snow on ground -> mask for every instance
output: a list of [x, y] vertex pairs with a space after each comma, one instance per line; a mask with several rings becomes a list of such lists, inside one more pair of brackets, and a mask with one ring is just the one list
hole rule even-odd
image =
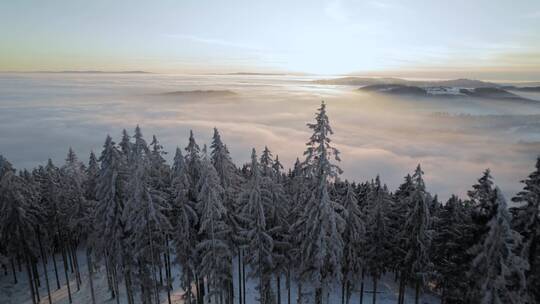
[[[9, 266], [7, 276], [2, 269], [0, 273], [0, 304], [32, 304], [28, 287], [28, 280], [24, 263], [20, 273], [16, 265], [18, 284], [13, 284], [13, 276]], [[90, 287], [89, 285], [86, 256], [83, 250], [79, 250], [78, 254], [82, 283], [78, 292], [74, 274], [69, 272], [73, 303], [82, 304], [91, 303]], [[59, 273], [60, 289], [57, 288], [53, 264], [50, 258], [47, 264], [49, 283], [51, 289], [52, 303], [59, 304], [69, 303], [67, 288], [64, 275], [62, 258], [57, 253], [56, 258]], [[398, 287], [392, 275], [388, 274], [379, 282], [377, 303], [383, 304], [396, 303]], [[116, 299], [112, 299], [108, 290], [104, 266], [94, 276], [94, 286], [96, 297], [96, 303], [116, 303]], [[180, 269], [176, 265], [173, 269], [173, 289], [171, 293], [172, 303], [180, 304], [184, 303], [182, 298], [184, 291], [179, 285], [179, 279]], [[255, 288], [255, 280], [248, 280], [246, 288], [246, 303], [257, 303], [258, 294]], [[39, 290], [42, 303], [49, 303], [48, 300], [44, 274], [42, 273], [43, 267], [40, 261], [38, 268], [40, 274], [41, 286]], [[329, 303], [341, 303], [341, 285], [336, 283], [330, 295]], [[365, 283], [364, 303], [372, 303], [372, 281], [368, 278]], [[441, 302], [435, 295], [424, 294], [420, 303], [432, 304]], [[238, 300], [238, 276], [236, 260], [234, 262], [235, 304]], [[281, 300], [283, 304], [287, 304], [287, 291], [285, 287], [285, 278], [281, 279]], [[291, 303], [296, 303], [297, 291], [297, 283], [291, 282]], [[119, 282], [121, 304], [127, 303], [123, 282]], [[414, 291], [409, 289], [406, 294], [406, 303], [414, 303]], [[350, 303], [359, 303], [358, 289], [354, 289]], [[166, 290], [162, 290], [160, 294], [160, 301], [164, 304], [168, 303]], [[303, 289], [306, 299], [313, 295], [312, 290], [304, 284]], [[135, 297], [136, 304], [140, 302], [138, 293]], [[246, 274], [250, 271], [246, 267]]]

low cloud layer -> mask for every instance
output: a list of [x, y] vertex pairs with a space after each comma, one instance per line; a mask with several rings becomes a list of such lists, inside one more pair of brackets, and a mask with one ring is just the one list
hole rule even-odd
[[[519, 181], [531, 171], [540, 148], [540, 103], [448, 99], [438, 100], [417, 100], [360, 93], [348, 87], [314, 85], [305, 77], [255, 76], [93, 75], [1, 74], [0, 81], [0, 152], [19, 168], [30, 168], [44, 163], [50, 156], [57, 164], [62, 163], [69, 145], [85, 160], [90, 150], [100, 153], [105, 136], [109, 134], [118, 141], [122, 128], [132, 131], [136, 124], [140, 125], [147, 140], [155, 133], [171, 154], [177, 146], [185, 147], [189, 129], [193, 129], [200, 144], [209, 142], [214, 126], [219, 128], [237, 164], [248, 161], [251, 147], [262, 150], [266, 144], [288, 167], [303, 153], [309, 134], [306, 123], [312, 121], [314, 112], [322, 99], [327, 100], [330, 119], [335, 131], [334, 142], [342, 152], [344, 178], [359, 180], [371, 179], [378, 174], [394, 190], [405, 175], [421, 162], [426, 174], [426, 182], [430, 190], [446, 198], [452, 193], [464, 195], [485, 168], [491, 168], [496, 181], [508, 197], [520, 189]], [[189, 90], [229, 90], [237, 94], [224, 96], [163, 96], [165, 92]]]

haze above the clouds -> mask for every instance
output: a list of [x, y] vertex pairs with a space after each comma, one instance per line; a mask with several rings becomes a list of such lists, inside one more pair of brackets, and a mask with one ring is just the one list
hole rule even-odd
[[324, 74], [344, 74], [348, 73], [396, 75], [408, 74], [417, 77], [451, 78], [456, 77], [515, 80], [540, 80], [540, 2], [535, 0], [512, 1], [494, 0], [465, 1], [389, 0], [351, 1], [347, 0], [255, 1], [204, 1], [199, 0], [175, 1], [34, 1], [23, 0], [0, 2], [0, 71], [75, 70], [141, 70], [176, 73], [210, 73], [246, 71], [269, 72], [281, 71]]

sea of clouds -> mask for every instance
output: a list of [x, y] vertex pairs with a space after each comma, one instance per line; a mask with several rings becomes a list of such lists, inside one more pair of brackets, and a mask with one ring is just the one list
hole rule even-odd
[[[130, 132], [139, 123], [148, 142], [154, 133], [169, 152], [167, 157], [170, 161], [176, 146], [185, 147], [190, 128], [194, 131], [199, 144], [209, 143], [213, 127], [217, 127], [237, 164], [247, 163], [252, 146], [261, 151], [266, 144], [288, 168], [297, 157], [301, 158], [310, 133], [305, 124], [313, 120], [314, 113], [322, 100], [327, 102], [329, 115], [334, 131], [333, 141], [341, 151], [343, 177], [363, 181], [379, 175], [393, 191], [408, 173], [421, 163], [429, 190], [446, 200], [452, 192], [463, 196], [485, 168], [490, 168], [497, 184], [510, 197], [521, 188], [519, 182], [533, 170], [536, 158], [540, 153], [540, 102], [450, 99], [420, 99], [375, 95], [359, 92], [354, 87], [313, 84], [313, 78], [296, 76], [230, 75], [92, 74], [35, 73], [0, 74], [0, 152], [18, 168], [31, 168], [45, 163], [49, 157], [60, 166], [70, 145], [85, 162], [91, 149], [99, 154], [106, 135], [110, 134], [117, 142], [124, 127]], [[540, 100], [540, 95], [528, 94], [529, 98]]]

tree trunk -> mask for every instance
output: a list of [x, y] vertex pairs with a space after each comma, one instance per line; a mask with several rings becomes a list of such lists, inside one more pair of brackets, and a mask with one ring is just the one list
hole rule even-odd
[[[155, 260], [153, 244], [153, 236], [152, 236], [150, 224], [147, 225], [148, 236], [150, 240], [150, 246], [151, 264], [151, 269], [153, 282], [154, 288], [154, 292], [156, 303], [160, 303], [159, 298], [159, 290], [158, 290], [156, 274], [155, 269]], [[158, 257], [159, 259], [159, 254]]]
[[196, 296], [196, 300], [197, 304], [202, 304], [201, 297], [201, 295], [199, 287], [199, 281], [197, 273], [196, 272], [194, 276], [195, 282]]
[[341, 293], [341, 303], [344, 304], [345, 304], [345, 280], [342, 280]]
[[187, 277], [188, 285], [186, 289], [187, 300], [186, 303], [188, 304], [192, 304], [191, 302], [192, 298], [192, 294], [191, 285], [192, 282], [191, 275], [192, 274], [190, 270], [187, 270]]
[[32, 277], [32, 273], [30, 265], [30, 260], [27, 255], [26, 258], [26, 265], [28, 278], [29, 286], [31, 294], [32, 302], [34, 304], [36, 304], [36, 297], [34, 287], [34, 281]]
[[113, 267], [112, 271], [113, 279], [113, 286], [115, 295], [116, 303], [119, 304], [120, 304], [119, 284], [118, 281], [117, 272], [116, 267]]
[[246, 301], [246, 281], [245, 264], [243, 258], [244, 257], [243, 250], [242, 251], [242, 295], [244, 303], [244, 304], [248, 303]]
[[34, 258], [31, 258], [32, 271], [33, 271], [35, 283], [36, 284], [36, 288], [41, 287], [41, 280], [40, 280], [38, 271], [37, 266], [38, 260]]
[[[67, 255], [69, 262], [70, 269], [72, 274], [74, 274], [75, 271], [73, 261], [71, 253], [70, 255], [69, 245], [65, 245], [65, 242], [64, 244], [64, 249], [66, 252], [65, 254]], [[65, 241], [69, 244], [69, 241]]]
[[88, 274], [90, 289], [91, 294], [91, 298], [92, 304], [94, 304], [96, 303], [95, 298], [95, 294], [93, 282], [93, 269], [92, 265], [90, 249], [87, 249], [86, 253], [87, 261]]
[[106, 270], [107, 282], [108, 288], [111, 293], [111, 298], [115, 298], [114, 286], [113, 286], [111, 270], [109, 265], [110, 265], [108, 253], [105, 258], [105, 266]]
[[288, 304], [291, 304], [291, 281], [290, 274], [290, 270], [288, 267], [287, 272], [286, 282], [287, 286], [287, 290]]
[[415, 288], [415, 303], [418, 304], [419, 304], [420, 296], [420, 284], [418, 280], [417, 280]]
[[281, 273], [278, 273], [276, 278], [277, 292], [277, 304], [281, 304]]
[[[61, 249], [64, 267], [64, 270], [67, 288], [68, 294], [69, 303], [72, 303], [72, 299], [70, 285], [68, 271], [68, 263], [64, 248]], [[64, 243], [62, 239], [62, 244], [63, 245], [64, 245], [63, 242]]]
[[78, 290], [80, 290], [80, 285], [82, 285], [82, 281], [80, 273], [80, 268], [78, 263], [77, 248], [78, 247], [76, 243], [74, 242], [72, 242], [72, 244], [71, 249], [72, 247], [72, 252], [75, 268], [76, 273], [76, 277], [78, 281]]
[[364, 288], [365, 271], [363, 270], [362, 269], [361, 282], [359, 296], [359, 304], [363, 304]]
[[128, 302], [128, 304], [134, 304], [134, 299], [132, 287], [131, 273], [130, 269], [127, 268], [124, 262], [123, 269], [124, 267], [124, 279], [126, 290], [126, 295]]
[[164, 262], [162, 265], [161, 258], [161, 257], [158, 253], [157, 256], [157, 265], [159, 272], [159, 282], [160, 286], [163, 286], [163, 269], [162, 269]]
[[36, 299], [39, 304], [40, 301], [40, 296], [39, 289], [40, 285], [39, 274], [37, 270], [37, 263], [35, 259], [31, 258], [30, 258], [32, 262], [31, 263], [32, 270], [33, 272], [34, 280], [36, 295]]
[[15, 265], [12, 257], [11, 261], [12, 275], [13, 273], [14, 284], [17, 284], [18, 282], [16, 272]]
[[61, 289], [60, 288], [60, 284], [58, 271], [57, 266], [57, 262], [55, 256], [55, 252], [53, 248], [51, 251], [51, 257], [53, 261], [54, 271], [55, 271], [55, 275], [57, 286], [57, 290]]
[[42, 246], [41, 237], [39, 231], [38, 231], [37, 235], [39, 247], [40, 247], [40, 251], [42, 259], [43, 270], [45, 278], [46, 285], [49, 302], [49, 304], [52, 304], [51, 294], [50, 289], [48, 275], [46, 263], [47, 258]]
[[443, 304], [447, 301], [445, 301], [446, 297], [446, 289], [444, 285], [445, 285], [444, 283], [442, 287], [441, 298], [441, 304]]
[[238, 290], [239, 304], [242, 304], [243, 299], [242, 298], [242, 283], [241, 264], [241, 251], [239, 247], [238, 249], [238, 282], [239, 286]]
[[298, 292], [297, 297], [297, 304], [303, 304], [303, 299], [302, 288], [302, 284], [300, 280], [299, 280], [297, 284], [298, 284], [297, 291]]
[[376, 304], [377, 292], [377, 286], [378, 280], [376, 276], [373, 276], [373, 291], [372, 304]]
[[171, 293], [172, 285], [172, 281], [171, 276], [172, 278], [170, 263], [170, 254], [168, 238], [168, 234], [164, 233], [165, 245], [164, 260], [166, 276], [167, 290], [167, 294], [168, 304], [172, 304]]
[[349, 304], [351, 296], [350, 290], [351, 288], [349, 280], [346, 285], [346, 304]]
[[77, 263], [77, 259], [71, 246], [70, 245], [70, 250], [69, 248], [68, 252], [72, 258], [73, 263], [75, 271], [75, 277], [76, 281], [77, 291], [80, 291], [80, 287], [81, 281], [79, 277], [79, 272]]
[[[170, 270], [168, 264], [168, 253], [164, 253], [164, 262], [165, 270], [166, 282], [167, 286], [166, 288], [167, 292], [167, 296], [168, 304], [172, 304], [171, 295], [171, 279]], [[168, 252], [168, 245], [167, 243], [166, 251]]]
[[404, 276], [402, 283], [402, 289], [401, 300], [401, 304], [405, 304], [405, 299], [407, 284], [405, 277]]

